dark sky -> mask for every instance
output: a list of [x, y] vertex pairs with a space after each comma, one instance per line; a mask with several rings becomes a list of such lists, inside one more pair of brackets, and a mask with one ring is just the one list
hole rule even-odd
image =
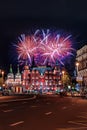
[[75, 44], [77, 49], [81, 47], [85, 44], [86, 44], [87, 38], [87, 0], [44, 0], [13, 0], [2, 0], [0, 2], [0, 66], [4, 67], [6, 70], [7, 64], [8, 66], [10, 62], [11, 63], [8, 53], [9, 53], [9, 45], [16, 40], [17, 37], [22, 33], [28, 32], [31, 29], [43, 27], [41, 28], [51, 28], [62, 29], [67, 32], [70, 32], [73, 36], [73, 37], [76, 41], [76, 43]]

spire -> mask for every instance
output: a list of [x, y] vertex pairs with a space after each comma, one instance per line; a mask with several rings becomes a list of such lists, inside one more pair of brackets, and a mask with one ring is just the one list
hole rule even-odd
[[13, 73], [12, 66], [12, 64], [10, 64], [10, 73]]
[[19, 67], [19, 63], [17, 66], [17, 73], [20, 73]]

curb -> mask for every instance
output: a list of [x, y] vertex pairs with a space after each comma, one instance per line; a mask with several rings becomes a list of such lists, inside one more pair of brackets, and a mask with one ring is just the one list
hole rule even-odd
[[5, 100], [1, 101], [0, 102], [0, 103], [11, 102], [21, 101], [30, 100], [36, 99], [36, 98], [35, 94], [32, 98], [25, 98], [21, 99], [23, 98], [19, 99], [15, 99], [9, 100], [11, 99], [8, 100], [3, 101]]

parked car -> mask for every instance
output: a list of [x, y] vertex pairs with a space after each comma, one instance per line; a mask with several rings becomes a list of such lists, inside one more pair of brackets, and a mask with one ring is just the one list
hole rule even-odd
[[4, 96], [8, 96], [9, 95], [9, 91], [8, 90], [4, 90], [3, 92], [2, 90], [2, 95]]
[[67, 92], [66, 94], [67, 96], [71, 96], [71, 92]]
[[72, 97], [77, 97], [81, 96], [80, 92], [76, 91], [74, 91], [71, 93]]

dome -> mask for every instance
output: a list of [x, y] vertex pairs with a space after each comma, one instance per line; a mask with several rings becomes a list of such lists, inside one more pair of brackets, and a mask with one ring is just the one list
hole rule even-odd
[[14, 78], [14, 74], [12, 73], [8, 73], [7, 77], [10, 78]]

